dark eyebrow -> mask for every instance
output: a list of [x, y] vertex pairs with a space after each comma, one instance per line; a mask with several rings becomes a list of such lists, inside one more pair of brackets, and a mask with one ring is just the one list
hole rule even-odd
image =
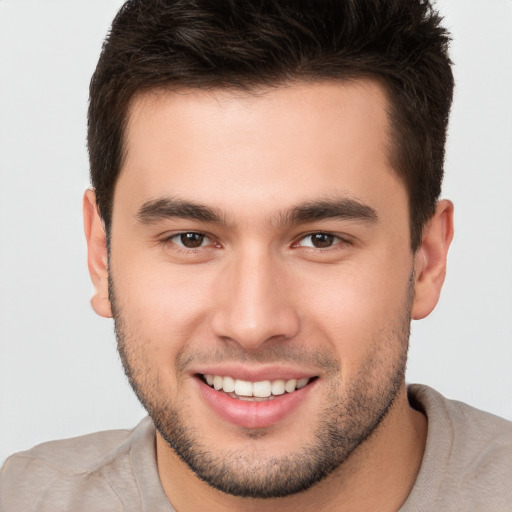
[[375, 209], [354, 199], [348, 198], [343, 198], [339, 199], [331, 199], [315, 201], [296, 206], [286, 213], [280, 222], [287, 224], [300, 224], [327, 219], [358, 220], [373, 222], [378, 221], [378, 216]]
[[213, 223], [226, 224], [221, 215], [211, 208], [195, 203], [174, 198], [167, 197], [145, 202], [137, 212], [136, 217], [142, 223], [147, 224], [170, 218], [179, 218]]
[[[331, 199], [308, 202], [294, 207], [278, 216], [277, 225], [300, 224], [334, 218], [346, 220], [360, 220], [374, 222], [378, 221], [378, 215], [373, 208], [349, 197], [339, 199]], [[145, 202], [136, 213], [136, 217], [141, 223], [148, 224], [170, 218], [179, 218], [219, 224], [226, 224], [225, 218], [214, 209], [203, 205], [175, 198], [166, 197]]]

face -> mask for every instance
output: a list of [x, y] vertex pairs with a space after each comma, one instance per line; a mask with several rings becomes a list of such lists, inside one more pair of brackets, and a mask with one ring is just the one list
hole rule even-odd
[[110, 248], [110, 296], [122, 359], [133, 388], [152, 417], [162, 437], [202, 480], [227, 493], [256, 497], [285, 496], [311, 486], [346, 460], [382, 421], [403, 384], [414, 285], [413, 258], [410, 248], [407, 193], [388, 163], [389, 130], [384, 90], [370, 80], [354, 83], [298, 84], [251, 94], [231, 91], [192, 91], [149, 93], [134, 100], [126, 133], [126, 158], [115, 189]]

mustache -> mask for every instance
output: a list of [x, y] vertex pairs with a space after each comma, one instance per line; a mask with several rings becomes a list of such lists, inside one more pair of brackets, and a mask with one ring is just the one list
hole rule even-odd
[[175, 361], [177, 372], [185, 372], [191, 365], [223, 363], [265, 364], [294, 363], [302, 366], [317, 367], [327, 374], [339, 372], [341, 367], [339, 360], [326, 351], [306, 349], [303, 345], [281, 345], [277, 344], [251, 351], [247, 351], [242, 347], [234, 344], [208, 349], [194, 349], [183, 347]]

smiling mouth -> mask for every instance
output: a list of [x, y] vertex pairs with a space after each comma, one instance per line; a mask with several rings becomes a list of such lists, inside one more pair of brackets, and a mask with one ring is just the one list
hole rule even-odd
[[224, 376], [205, 374], [200, 374], [199, 377], [210, 387], [214, 389], [225, 393], [232, 398], [244, 401], [267, 401], [272, 400], [280, 396], [292, 393], [303, 388], [315, 380], [317, 377], [297, 379], [285, 379], [268, 380], [253, 382], [239, 379], [235, 379], [229, 376]]

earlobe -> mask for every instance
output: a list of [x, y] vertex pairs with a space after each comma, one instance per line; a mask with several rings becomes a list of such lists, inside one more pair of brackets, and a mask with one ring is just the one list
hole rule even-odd
[[413, 319], [420, 319], [429, 315], [437, 304], [445, 278], [447, 257], [448, 250], [453, 237], [453, 204], [447, 200], [442, 200], [437, 205], [435, 214], [424, 228], [421, 245], [415, 255], [415, 291], [411, 315]]
[[89, 271], [94, 288], [94, 293], [91, 299], [91, 304], [95, 312], [99, 315], [108, 318], [112, 317], [111, 307], [108, 295], [108, 260], [106, 239], [106, 235], [103, 222], [99, 214], [96, 202], [96, 197], [94, 191], [89, 189], [85, 192], [83, 200], [83, 208], [84, 228], [88, 249], [88, 265]]

